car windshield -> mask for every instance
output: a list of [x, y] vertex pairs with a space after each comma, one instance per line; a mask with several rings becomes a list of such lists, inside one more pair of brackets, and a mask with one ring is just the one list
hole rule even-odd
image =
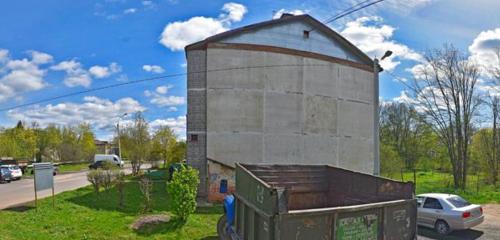
[[451, 197], [446, 200], [451, 203], [454, 207], [459, 208], [471, 205], [469, 202], [462, 198], [457, 196], [453, 197]]
[[20, 168], [16, 166], [13, 166], [8, 168], [11, 170], [17, 170]]

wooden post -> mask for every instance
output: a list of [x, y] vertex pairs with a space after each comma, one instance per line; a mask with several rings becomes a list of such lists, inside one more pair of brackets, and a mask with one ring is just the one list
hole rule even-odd
[[54, 188], [54, 184], [52, 187], [52, 196], [53, 208], [55, 208], [55, 199]]
[[36, 179], [35, 175], [36, 177], [35, 171], [36, 171], [34, 167], [33, 166], [33, 170], [34, 184], [35, 200], [35, 206], [36, 210], [38, 208], [37, 199], [37, 192], [36, 183]]
[[413, 174], [414, 184], [416, 187], [416, 170], [417, 169], [413, 168]]
[[476, 171], [477, 180], [476, 181], [476, 193], [480, 192], [479, 191], [479, 173], [480, 172]]

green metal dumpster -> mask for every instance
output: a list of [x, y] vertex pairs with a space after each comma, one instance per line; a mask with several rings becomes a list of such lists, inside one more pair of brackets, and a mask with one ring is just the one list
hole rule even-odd
[[235, 234], [232, 238], [250, 240], [329, 239], [343, 240], [386, 239], [416, 239], [416, 225], [417, 207], [414, 197], [414, 185], [410, 183], [405, 183], [325, 165], [259, 165], [237, 164], [236, 169], [235, 213], [234, 226], [230, 226]]

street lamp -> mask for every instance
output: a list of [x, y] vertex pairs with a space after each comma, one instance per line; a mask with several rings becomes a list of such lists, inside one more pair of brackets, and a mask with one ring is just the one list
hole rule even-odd
[[121, 157], [121, 152], [120, 135], [120, 120], [124, 117], [128, 115], [129, 114], [125, 113], [121, 115], [118, 119], [117, 127], [118, 143], [118, 154], [121, 160], [122, 155]]

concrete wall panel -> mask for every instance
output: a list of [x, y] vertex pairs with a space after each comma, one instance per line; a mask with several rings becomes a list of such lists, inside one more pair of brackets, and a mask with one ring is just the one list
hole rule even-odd
[[335, 98], [319, 96], [307, 96], [305, 100], [306, 102], [306, 107], [305, 111], [306, 116], [305, 125], [305, 132], [318, 134], [329, 135], [335, 135], [337, 127], [337, 101]]
[[264, 135], [264, 162], [267, 163], [293, 164], [304, 163], [303, 141], [301, 135], [281, 135], [275, 134], [273, 135]]
[[338, 165], [338, 161], [337, 157], [338, 153], [338, 141], [336, 137], [332, 137], [317, 135], [307, 135], [303, 137], [304, 143], [304, 163], [311, 164], [327, 164], [336, 166]]
[[355, 138], [345, 137], [339, 139], [340, 143], [339, 162], [339, 167], [350, 169], [370, 174], [374, 173], [373, 172], [373, 140], [369, 139]]
[[339, 91], [339, 97], [347, 99], [362, 101], [369, 103], [373, 103], [373, 91], [374, 83], [373, 74], [369, 74], [365, 71], [350, 67], [344, 66], [340, 66], [339, 71], [339, 87], [342, 91]]
[[309, 95], [332, 96], [337, 96], [338, 88], [337, 84], [338, 84], [339, 67], [335, 64], [329, 64], [319, 60], [305, 58], [304, 61], [304, 92]]
[[358, 102], [344, 101], [339, 101], [339, 113], [338, 117], [339, 121], [338, 126], [339, 132], [341, 136], [361, 137], [368, 138], [373, 138], [373, 126], [374, 122], [373, 115], [373, 105]]
[[262, 156], [262, 135], [258, 134], [253, 134], [241, 133], [237, 134], [229, 133], [209, 133], [207, 141], [207, 157], [211, 159], [216, 159], [219, 161], [229, 165], [233, 165], [237, 162], [250, 163], [257, 163], [261, 162]]
[[264, 131], [267, 133], [291, 133], [300, 134], [302, 131], [303, 122], [302, 118], [303, 106], [303, 96], [299, 94], [270, 93], [267, 93], [265, 103], [265, 119]]
[[235, 132], [262, 132], [263, 124], [263, 111], [262, 107], [263, 103], [263, 97], [262, 92], [249, 91], [221, 90], [209, 89], [207, 95], [207, 127], [209, 131], [220, 132], [228, 131]]

